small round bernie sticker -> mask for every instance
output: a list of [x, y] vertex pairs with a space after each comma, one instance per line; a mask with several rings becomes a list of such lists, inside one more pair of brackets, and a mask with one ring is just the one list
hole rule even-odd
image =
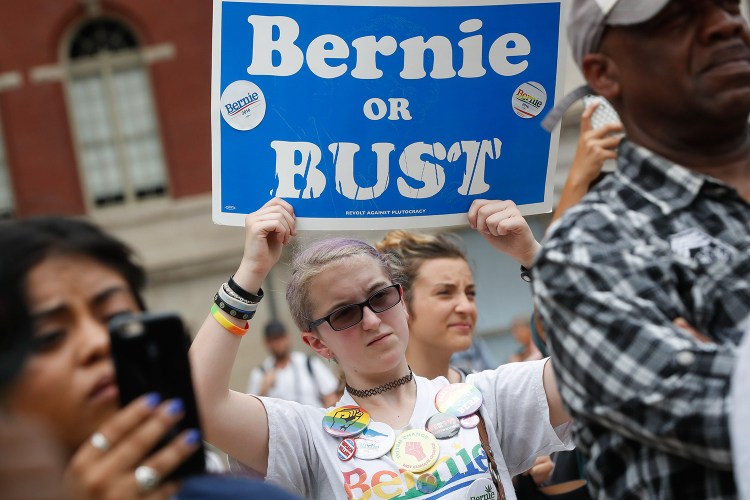
[[530, 119], [536, 117], [544, 109], [547, 99], [547, 95], [543, 86], [536, 82], [527, 82], [520, 85], [515, 91], [512, 98], [512, 106], [515, 113], [520, 117], [526, 119]]
[[220, 102], [221, 106], [221, 112], [224, 119], [230, 126], [237, 130], [244, 131], [251, 130], [258, 126], [265, 116], [266, 108], [266, 100], [263, 93], [259, 87], [253, 83], [248, 81], [240, 80], [234, 82], [227, 86], [221, 96]]
[[357, 458], [371, 460], [379, 458], [389, 452], [395, 441], [395, 434], [393, 430], [389, 425], [380, 422], [370, 421], [368, 427], [355, 439], [356, 445], [356, 450], [355, 454]]
[[469, 488], [469, 491], [466, 498], [482, 499], [493, 500], [498, 498], [496, 489], [493, 483], [489, 479], [481, 478], [474, 481]]

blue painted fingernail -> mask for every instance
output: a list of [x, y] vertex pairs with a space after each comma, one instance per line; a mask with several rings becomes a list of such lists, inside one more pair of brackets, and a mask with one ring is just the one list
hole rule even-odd
[[199, 430], [195, 429], [190, 429], [184, 437], [184, 441], [187, 445], [191, 446], [195, 445], [199, 443], [201, 439], [201, 434]]
[[178, 414], [182, 412], [184, 408], [184, 405], [181, 399], [178, 398], [171, 401], [166, 410], [168, 415], [173, 416]]
[[149, 393], [145, 395], [145, 402], [148, 407], [153, 409], [154, 408], [161, 402], [161, 398], [158, 393], [152, 392], [154, 393]]

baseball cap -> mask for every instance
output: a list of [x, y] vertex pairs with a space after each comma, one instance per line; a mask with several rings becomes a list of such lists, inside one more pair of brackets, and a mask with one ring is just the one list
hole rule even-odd
[[266, 324], [264, 332], [266, 339], [280, 337], [286, 335], [287, 331], [284, 325], [280, 321], [273, 320]]
[[[606, 26], [622, 26], [638, 24], [649, 20], [661, 11], [671, 0], [573, 0], [568, 18], [567, 33], [574, 61], [580, 69], [583, 58], [588, 54], [598, 50]], [[594, 93], [588, 85], [584, 85], [565, 96], [545, 118], [541, 126], [550, 132], [559, 121], [563, 114], [572, 104], [586, 95]]]
[[621, 26], [638, 24], [647, 21], [656, 15], [668, 4], [670, 0], [573, 0], [571, 7], [567, 29], [568, 38], [576, 65], [581, 66], [583, 57], [587, 54], [598, 50], [604, 30], [606, 26]]

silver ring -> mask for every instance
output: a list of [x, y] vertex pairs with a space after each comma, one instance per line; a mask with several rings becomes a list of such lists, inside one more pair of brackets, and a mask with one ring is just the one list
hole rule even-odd
[[96, 432], [91, 436], [90, 440], [90, 444], [96, 449], [100, 451], [104, 452], [108, 451], [111, 447], [109, 440], [100, 432]]
[[156, 470], [151, 467], [142, 465], [135, 469], [135, 479], [138, 487], [141, 492], [147, 492], [152, 490], [159, 486], [161, 480]]

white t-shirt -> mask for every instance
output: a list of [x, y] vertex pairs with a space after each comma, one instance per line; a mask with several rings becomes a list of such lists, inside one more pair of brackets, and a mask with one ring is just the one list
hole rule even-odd
[[735, 477], [737, 484], [740, 499], [750, 499], [750, 474], [746, 471], [750, 462], [750, 387], [748, 383], [750, 379], [750, 327], [746, 332], [737, 354], [732, 381], [732, 393], [733, 407], [730, 417], [730, 426]]
[[[338, 380], [318, 357], [310, 357], [310, 366], [312, 370], [312, 377], [307, 364], [308, 356], [301, 352], [290, 352], [290, 361], [283, 369], [277, 369], [274, 384], [269, 390], [267, 396], [319, 407], [322, 406], [321, 395], [327, 395], [335, 392], [338, 387]], [[257, 368], [253, 369], [250, 376], [246, 392], [250, 394], [258, 394], [265, 373], [272, 369], [274, 362], [274, 357], [267, 357], [262, 364], [264, 370]]]
[[[267, 410], [269, 426], [269, 452], [267, 480], [304, 498], [329, 499], [359, 498], [364, 499], [401, 499], [418, 497], [428, 499], [465, 499], [474, 480], [482, 478], [491, 479], [485, 454], [476, 428], [462, 429], [451, 439], [440, 440], [440, 456], [436, 464], [426, 471], [438, 478], [438, 490], [425, 495], [416, 488], [416, 480], [422, 473], [401, 472], [389, 453], [375, 461], [355, 458], [345, 462], [337, 459], [337, 449], [341, 439], [330, 436], [323, 429], [322, 420], [327, 410], [266, 398], [260, 398]], [[507, 498], [515, 499], [511, 477], [530, 468], [538, 456], [573, 447], [566, 425], [559, 429], [560, 437], [549, 423], [549, 412], [541, 374], [546, 360], [525, 363], [515, 363], [468, 376], [467, 382], [476, 385], [485, 399], [481, 409]], [[414, 411], [406, 428], [396, 430], [396, 434], [411, 428], [424, 429], [426, 420], [437, 412], [434, 402], [436, 393], [449, 382], [443, 377], [430, 380], [416, 376], [417, 399]], [[356, 404], [346, 392], [336, 406]]]

